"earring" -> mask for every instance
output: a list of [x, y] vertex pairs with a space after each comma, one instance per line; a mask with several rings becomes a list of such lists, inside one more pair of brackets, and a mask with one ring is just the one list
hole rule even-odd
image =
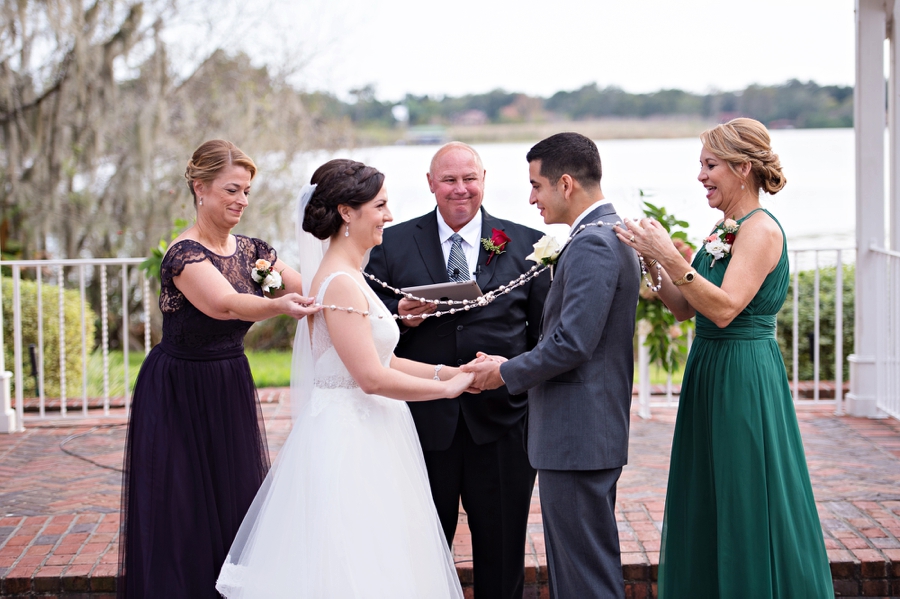
[[199, 205], [203, 206], [203, 200], [201, 197], [199, 200]]
[[349, 237], [349, 223], [350, 222], [346, 223], [345, 233], [344, 235], [345, 237]]
[[741, 186], [742, 191], [743, 190], [744, 190], [745, 187], [743, 183]]

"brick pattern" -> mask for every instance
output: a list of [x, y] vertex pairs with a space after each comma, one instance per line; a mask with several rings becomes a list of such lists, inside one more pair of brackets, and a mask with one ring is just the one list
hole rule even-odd
[[[115, 409], [109, 418], [30, 421], [26, 433], [0, 436], [0, 597], [112, 598], [115, 586], [120, 472], [125, 431], [122, 409]], [[834, 416], [832, 406], [801, 406], [797, 412], [838, 597], [900, 597], [900, 422], [894, 419], [873, 420]], [[630, 460], [619, 483], [617, 514], [627, 598], [636, 599], [655, 597], [669, 452], [675, 415], [675, 408], [654, 409], [652, 419], [645, 421], [633, 415]], [[548, 598], [546, 554], [537, 486], [532, 499], [525, 550], [527, 599]], [[292, 426], [287, 394], [284, 388], [260, 391], [270, 450], [273, 458], [284, 442]], [[467, 597], [472, 597], [471, 536], [463, 508], [452, 553]], [[68, 450], [92, 462], [65, 454], [60, 448], [60, 442]]]

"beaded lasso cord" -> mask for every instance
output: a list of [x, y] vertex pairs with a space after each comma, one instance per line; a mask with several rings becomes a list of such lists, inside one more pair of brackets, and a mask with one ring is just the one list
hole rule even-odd
[[[403, 316], [396, 314], [392, 314], [393, 320], [404, 320], [423, 319], [461, 312], [488, 305], [498, 298], [527, 283], [552, 267], [552, 264], [536, 264], [527, 271], [507, 283], [473, 300], [440, 300], [419, 297], [392, 286], [365, 271], [361, 271], [363, 276], [400, 296], [410, 300], [435, 305], [442, 304], [449, 305], [450, 309], [415, 315], [410, 314]], [[621, 225], [620, 221], [612, 224], [599, 221], [579, 225], [562, 246], [564, 248], [580, 232], [591, 226], [608, 226]], [[318, 303], [314, 305], [330, 310], [337, 310], [369, 316], [369, 311], [348, 307]], [[658, 284], [653, 287], [648, 279], [646, 284], [652, 291], [658, 291], [662, 283], [661, 268], [657, 262], [657, 274]], [[648, 271], [642, 257], [639, 255], [643, 275], [648, 275]], [[384, 318], [383, 314], [379, 314], [377, 318]]]

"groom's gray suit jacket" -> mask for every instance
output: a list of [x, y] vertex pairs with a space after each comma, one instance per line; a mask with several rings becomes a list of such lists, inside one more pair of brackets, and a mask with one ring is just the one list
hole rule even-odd
[[[539, 470], [595, 470], [617, 468], [626, 465], [634, 363], [632, 344], [640, 278], [637, 254], [618, 240], [612, 228], [604, 225], [588, 227], [576, 235], [563, 249], [554, 270], [554, 277], [544, 306], [540, 340], [535, 348], [502, 364], [500, 370], [510, 394], [528, 393], [527, 451], [532, 466]], [[603, 204], [587, 215], [580, 224], [601, 221], [612, 223], [620, 220], [611, 204]]]

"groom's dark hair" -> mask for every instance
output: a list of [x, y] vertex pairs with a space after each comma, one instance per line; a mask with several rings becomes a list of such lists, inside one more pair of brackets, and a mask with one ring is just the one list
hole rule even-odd
[[556, 134], [541, 141], [531, 148], [526, 157], [528, 162], [541, 161], [540, 175], [547, 178], [551, 184], [555, 185], [563, 174], [567, 174], [577, 181], [584, 187], [600, 186], [602, 173], [601, 160], [596, 144], [590, 139], [580, 134], [572, 132]]

